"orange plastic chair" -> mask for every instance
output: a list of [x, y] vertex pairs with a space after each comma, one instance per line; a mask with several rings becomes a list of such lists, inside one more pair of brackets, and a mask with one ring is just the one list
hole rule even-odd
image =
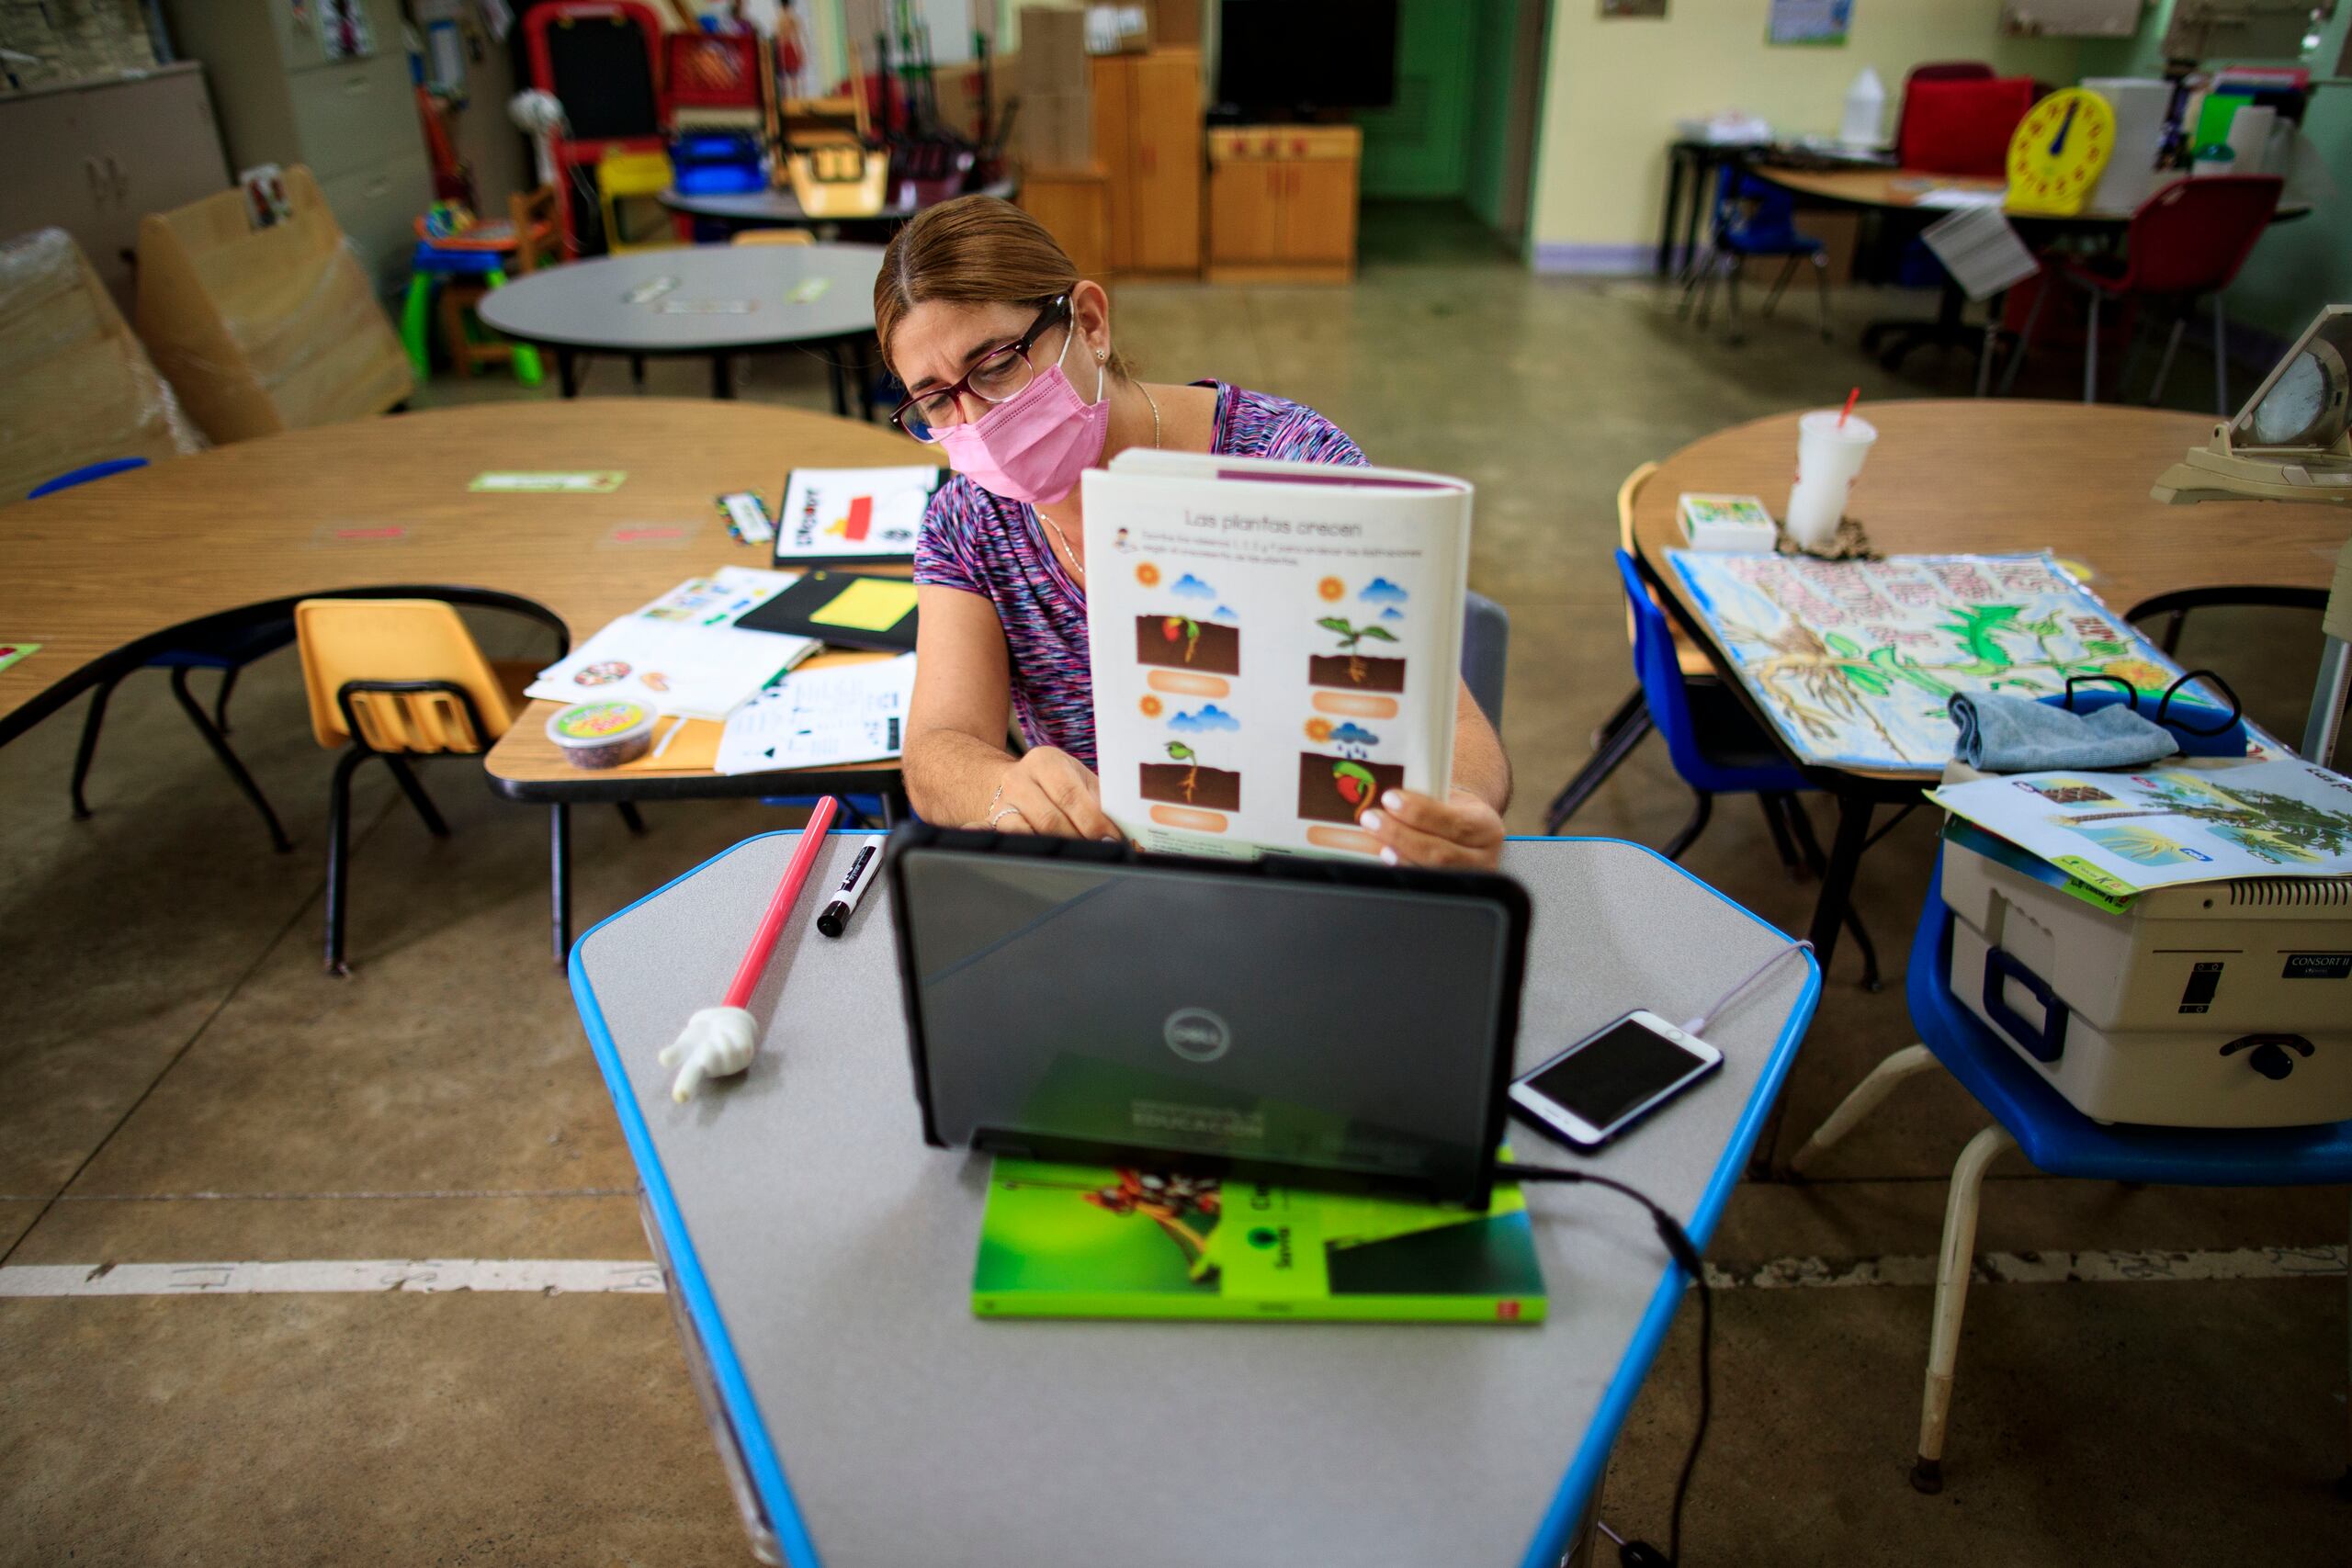
[[786, 228], [740, 229], [731, 235], [729, 243], [735, 245], [808, 245], [814, 243], [812, 235], [806, 230]]
[[[523, 694], [537, 665], [487, 660], [449, 602], [436, 599], [329, 598], [300, 601], [295, 607], [294, 621], [314, 736], [328, 750], [345, 749], [331, 783], [324, 966], [332, 976], [348, 975], [345, 953], [351, 779], [367, 760], [380, 758], [433, 837], [447, 837], [449, 829], [410, 766], [411, 761], [482, 755], [511, 728], [528, 702]], [[555, 951], [560, 965], [569, 948], [568, 825], [565, 805], [553, 805]], [[632, 805], [620, 803], [621, 813], [635, 832], [643, 827]], [[550, 626], [568, 647], [561, 623], [541, 613], [533, 616]], [[521, 608], [501, 596], [502, 607]]]

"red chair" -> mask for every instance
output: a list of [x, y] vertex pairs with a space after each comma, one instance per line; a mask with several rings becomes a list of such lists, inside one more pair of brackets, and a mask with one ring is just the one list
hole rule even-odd
[[[1948, 62], [1919, 64], [1906, 74], [1897, 117], [1895, 145], [1902, 168], [1934, 174], [1979, 173], [1981, 150], [2016, 92], [2006, 85], [1988, 96], [1983, 90], [1996, 81], [1994, 67], [1979, 62]], [[1887, 370], [1895, 371], [1912, 351], [1921, 346], [1966, 347], [1972, 335], [1962, 322], [1964, 297], [1914, 231], [1900, 239], [1894, 260], [1878, 262], [1875, 279], [1903, 287], [1939, 287], [1943, 293], [1934, 320], [1883, 319], [1867, 323], [1860, 339], [1864, 351], [1877, 355]], [[2023, 111], [2020, 107], [2001, 131], [2003, 150]], [[1996, 106], [1989, 116], [1984, 110], [1987, 101]], [[1997, 159], [1992, 174], [2003, 173]]]
[[[2102, 302], [2148, 300], [2169, 308], [2172, 330], [2145, 399], [2151, 406], [2160, 400], [2188, 317], [2199, 299], [2211, 295], [2213, 309], [2216, 415], [2230, 417], [2223, 291], [2231, 284], [2272, 217], [2284, 185], [2276, 175], [2222, 175], [2177, 179], [2159, 188], [2137, 208], [2128, 228], [2123, 258], [2059, 258], [2054, 275], [2089, 295], [2083, 401], [2097, 401], [2099, 319]], [[2000, 389], [2007, 393], [2030, 344], [2035, 325], [2050, 288], [2039, 288]]]
[[2010, 139], [2036, 98], [2034, 84], [2030, 77], [1993, 78], [1988, 72], [1984, 77], [1921, 77], [1917, 71], [1907, 79], [1899, 121], [1896, 148], [1899, 164], [1906, 171], [1955, 176], [1998, 177], [2005, 174]]

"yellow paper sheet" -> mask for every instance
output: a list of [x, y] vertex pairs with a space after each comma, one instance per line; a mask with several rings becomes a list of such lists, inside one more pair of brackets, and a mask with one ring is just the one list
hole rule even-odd
[[888, 629], [916, 608], [917, 592], [911, 581], [869, 578], [856, 581], [820, 610], [808, 616], [812, 623], [877, 632]]

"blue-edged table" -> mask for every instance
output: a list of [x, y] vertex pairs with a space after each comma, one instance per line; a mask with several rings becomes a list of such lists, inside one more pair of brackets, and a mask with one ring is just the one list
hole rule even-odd
[[[752, 1004], [766, 1024], [760, 1055], [744, 1077], [677, 1106], [656, 1058], [693, 1010], [718, 998], [798, 835], [750, 839], [593, 928], [571, 958], [575, 997], [640, 1177], [646, 1213], [694, 1371], [755, 1549], [794, 1565], [1300, 1564], [1555, 1563], [1584, 1526], [1611, 1448], [1685, 1290], [1639, 1208], [1598, 1189], [1538, 1189], [1530, 1197], [1551, 1297], [1550, 1321], [1536, 1327], [977, 1321], [968, 1288], [988, 1162], [922, 1143], [882, 887], [875, 888], [842, 941], [820, 937], [805, 898]], [[1650, 850], [1615, 840], [1513, 840], [1503, 866], [1527, 886], [1535, 907], [1519, 1050], [1521, 1068], [1635, 1006], [1678, 1020], [1699, 1013], [1787, 939]], [[1815, 1010], [1820, 980], [1809, 959], [1779, 966], [1710, 1030], [1724, 1069], [1591, 1163], [1674, 1211], [1705, 1246]], [[839, 879], [861, 838], [839, 833], [819, 859], [813, 885]], [[1521, 1150], [1573, 1159], [1521, 1129]]]

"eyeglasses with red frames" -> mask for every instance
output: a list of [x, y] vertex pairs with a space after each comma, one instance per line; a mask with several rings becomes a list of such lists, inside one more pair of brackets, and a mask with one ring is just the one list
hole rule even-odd
[[1047, 301], [1028, 329], [1017, 340], [989, 351], [963, 378], [945, 387], [926, 391], [901, 403], [891, 415], [892, 423], [919, 442], [936, 443], [944, 430], [961, 422], [960, 393], [967, 391], [991, 404], [1004, 403], [1029, 385], [1035, 374], [1028, 354], [1037, 339], [1055, 325], [1070, 321], [1069, 297], [1065, 293]]

